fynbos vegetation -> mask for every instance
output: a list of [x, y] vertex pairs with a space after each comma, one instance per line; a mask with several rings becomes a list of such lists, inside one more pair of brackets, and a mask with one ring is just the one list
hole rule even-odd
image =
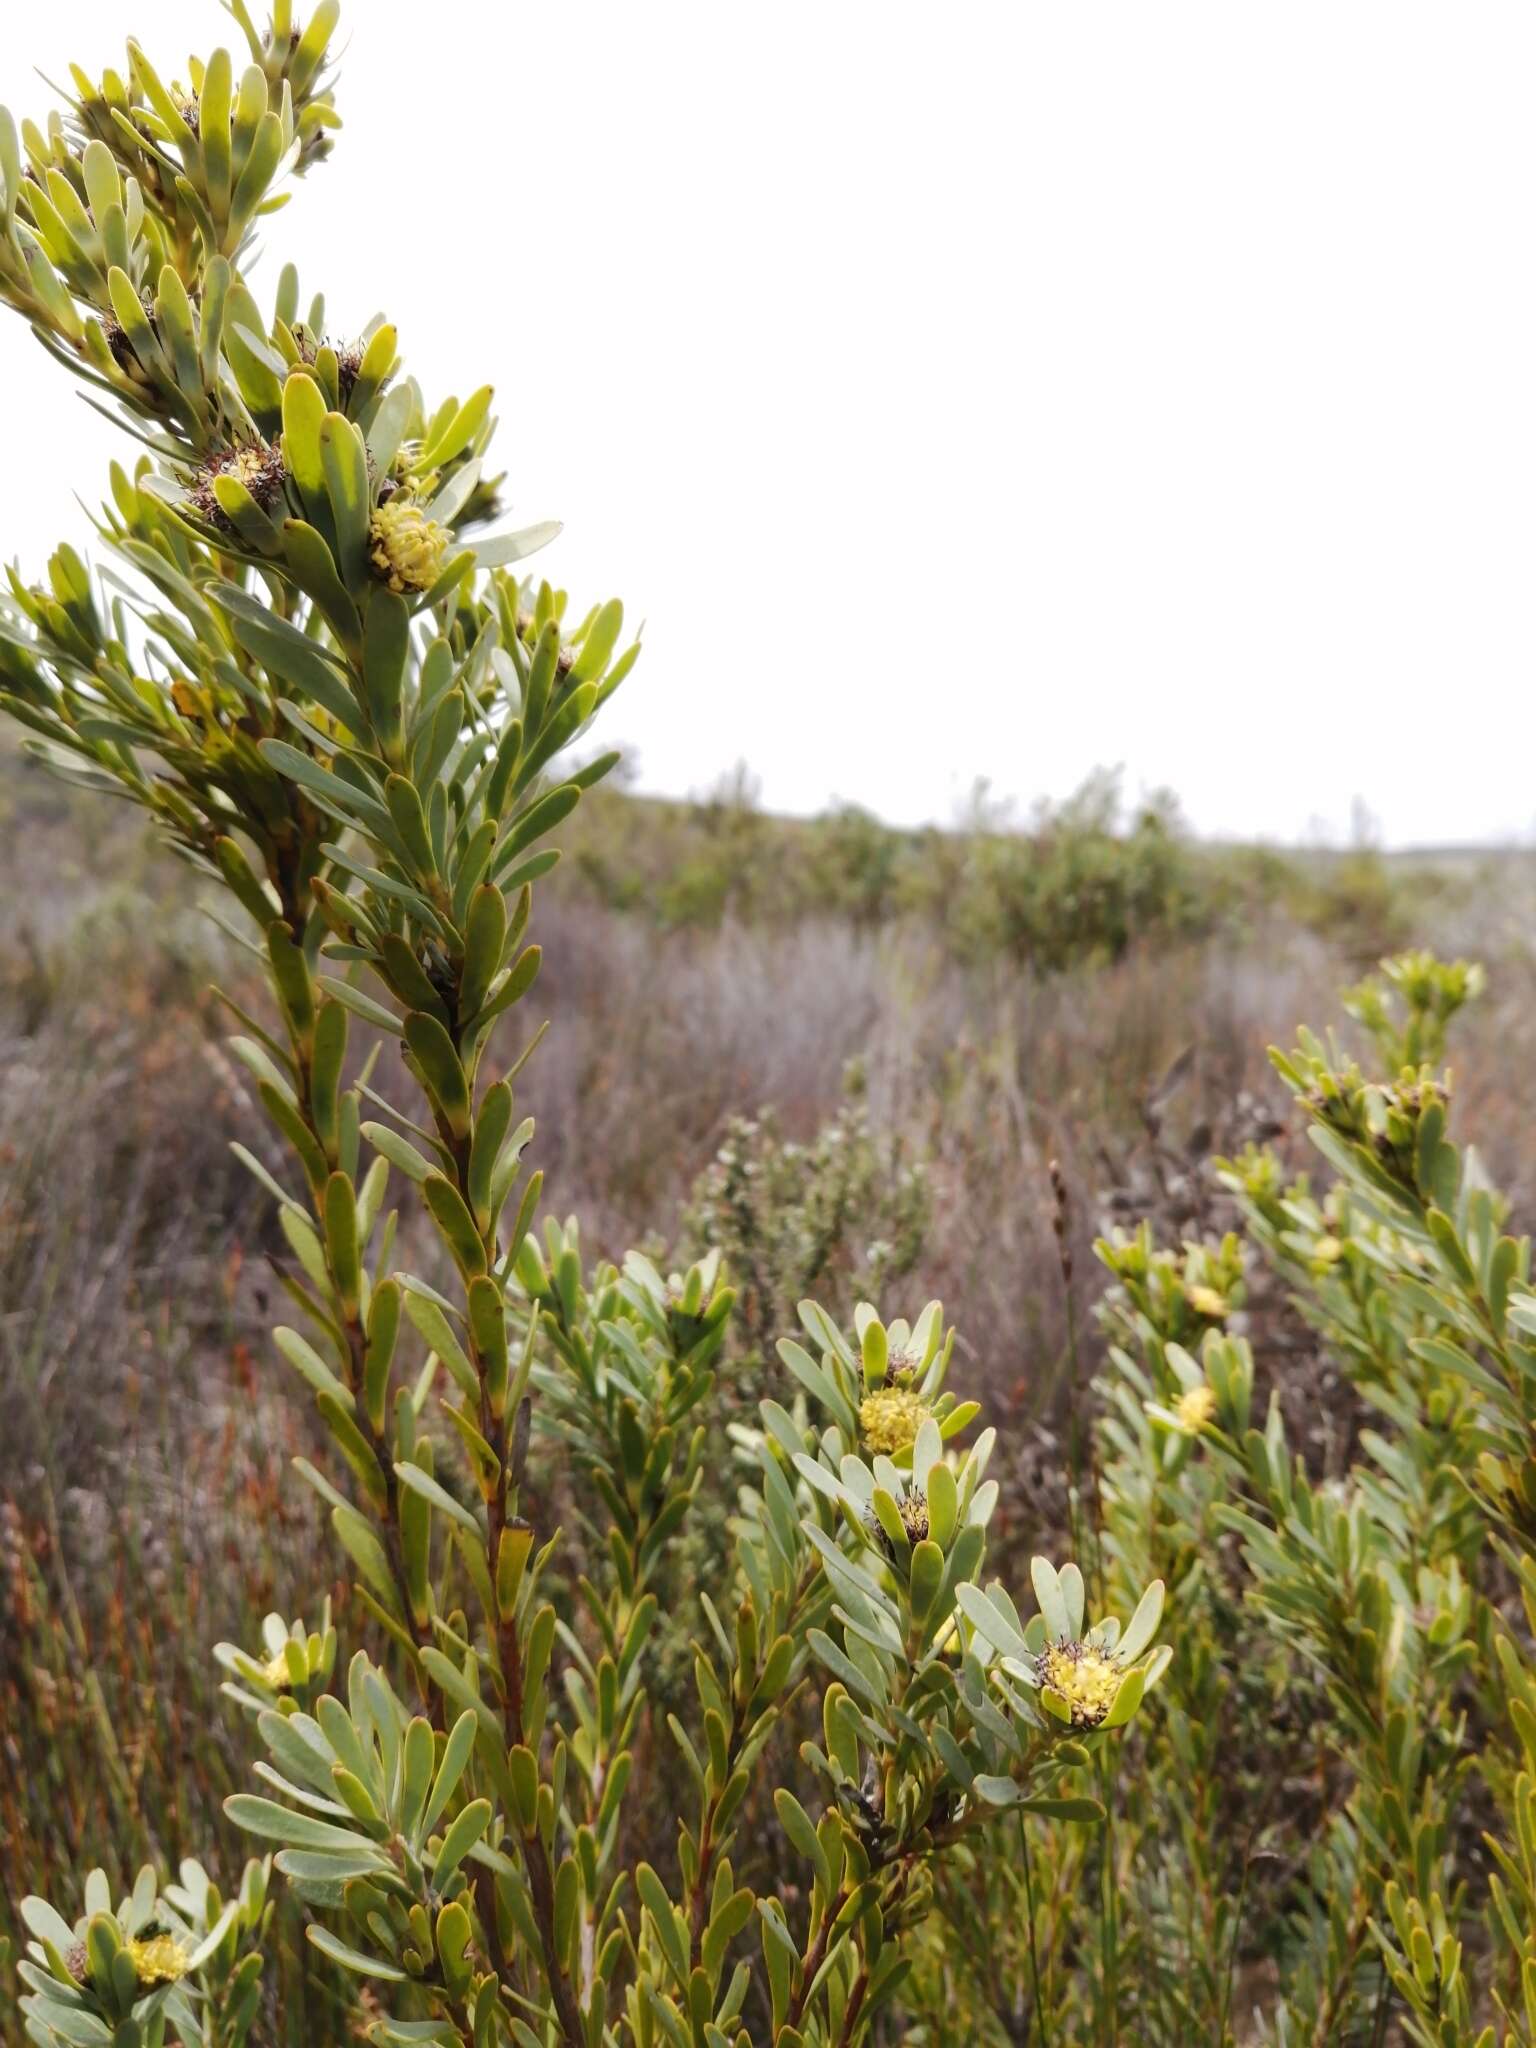
[[[534, 1232], [541, 1185], [513, 1088], [540, 1035], [516, 1032], [541, 959], [527, 932], [553, 834], [613, 758], [563, 765], [636, 660], [616, 601], [574, 617], [562, 593], [513, 571], [552, 531], [494, 532], [491, 388], [431, 405], [401, 369], [393, 324], [338, 334], [288, 270], [265, 309], [244, 278], [252, 227], [327, 147], [334, 124], [326, 68], [334, 5], [299, 23], [283, 5], [264, 34], [235, 6], [249, 48], [242, 71], [224, 49], [169, 85], [137, 46], [47, 129], [3, 127], [0, 286], [54, 356], [117, 406], [148, 452], [114, 476], [98, 532], [120, 569], [98, 575], [61, 548], [41, 589], [14, 579], [4, 632], [4, 703], [63, 773], [143, 804], [180, 852], [227, 892], [272, 998], [265, 1022], [232, 1000], [232, 1047], [272, 1124], [273, 1149], [240, 1154], [279, 1209], [288, 1313], [273, 1346], [313, 1392], [330, 1455], [298, 1468], [326, 1505], [374, 1634], [338, 1669], [335, 1631], [270, 1620], [259, 1645], [220, 1648], [232, 1698], [252, 1716], [258, 1789], [229, 1799], [230, 1819], [274, 1852], [219, 1889], [187, 1855], [176, 1882], [147, 1864], [125, 1892], [94, 1870], [71, 1898], [26, 1900], [25, 2025], [38, 2042], [241, 2042], [257, 2016], [268, 1886], [275, 1876], [314, 1911], [309, 1941], [360, 1985], [376, 2039], [548, 2042], [861, 2039], [899, 1990], [936, 1875], [1004, 1812], [1099, 1818], [1081, 1782], [1168, 1660], [1153, 1644], [1162, 1587], [1089, 1625], [1082, 1572], [1036, 1560], [1037, 1617], [981, 1584], [993, 1436], [946, 1452], [977, 1410], [944, 1389], [953, 1347], [935, 1303], [909, 1324], [860, 1308], [852, 1337], [811, 1303], [757, 1428], [737, 1427], [730, 1545], [701, 1596], [692, 1713], [654, 1728], [648, 1674], [660, 1579], [704, 1483], [715, 1369], [735, 1299], [714, 1253], [667, 1278], [641, 1256], [586, 1271], [573, 1225]], [[822, 1740], [810, 1746], [819, 1819], [783, 1784], [772, 1808], [801, 1869], [793, 1898], [761, 1884], [737, 1835], [746, 1797], [783, 1714], [815, 1682]], [[626, 1825], [638, 1751], [665, 1737], [680, 1826], [664, 1870], [633, 1854]], [[584, 1544], [573, 1582], [536, 1479], [567, 1460]], [[431, 1225], [429, 1275], [402, 1269], [393, 1190], [405, 1186]]]
[[[0, 1127], [0, 1974], [8, 2011], [38, 2048], [183, 2048], [366, 2040], [520, 2048], [1529, 2048], [1536, 2041], [1536, 1292], [1527, 1247], [1478, 1156], [1454, 1138], [1446, 1063], [1482, 970], [1400, 953], [1352, 983], [1349, 1043], [1302, 1033], [1271, 1101], [1236, 1054], [1177, 1130], [1172, 1107], [1193, 1063], [1147, 1069], [1169, 979], [1210, 1008], [1214, 975], [1182, 951], [1157, 985], [1134, 943], [1227, 933], [1235, 896], [1155, 809], [1117, 835], [1103, 789], [1030, 840], [900, 840], [853, 816], [800, 841], [804, 902], [848, 921], [800, 970], [801, 1025], [833, 1075], [819, 1130], [748, 1120], [739, 1070], [648, 1035], [706, 972], [666, 928], [745, 917], [762, 1051], [786, 1038], [785, 940], [743, 882], [791, 867], [739, 810], [723, 834], [756, 850], [722, 858], [709, 814], [583, 808], [589, 977], [630, 975], [601, 1020], [602, 1055], [528, 1107], [561, 1047], [592, 1027], [571, 964], [548, 1042], [531, 1019], [559, 835], [614, 764], [588, 738], [639, 650], [615, 600], [580, 612], [524, 561], [555, 529], [499, 530], [491, 389], [431, 400], [402, 369], [395, 326], [330, 319], [289, 269], [265, 301], [247, 280], [253, 233], [338, 127], [328, 65], [337, 10], [277, 4], [265, 30], [227, 0], [244, 41], [169, 81], [136, 45], [41, 127], [0, 116], [0, 295], [141, 446], [97, 520], [100, 563], [64, 548], [0, 599], [0, 699], [31, 750], [70, 785], [128, 798], [223, 923], [219, 1045], [193, 1062], [191, 971], [165, 949], [142, 1007], [156, 1048], [129, 1090], [137, 1115], [96, 1116], [98, 1088], [52, 1017], [125, 975], [108, 936], [73, 980], [39, 953], [18, 982], [18, 1055]], [[116, 1432], [162, 1399], [164, 1466], [204, 1458], [224, 1476], [211, 1534], [170, 1516], [68, 1518]], [[612, 1259], [610, 1213], [587, 1236], [544, 1208], [541, 1162], [562, 1160], [569, 1131], [633, 1124], [613, 1206], [644, 1241]], [[1351, 889], [1298, 913], [1352, 950], [1406, 914], [1367, 863]], [[937, 1268], [978, 1312], [967, 1343], [932, 1299]], [[1302, 1174], [1281, 1128], [1287, 1100], [1322, 1164]], [[1085, 1319], [1096, 1185], [1106, 1287]], [[916, 921], [959, 911], [943, 951], [915, 951]], [[132, 1030], [126, 1004], [94, 1029], [112, 1050]], [[234, 1244], [197, 1236], [204, 1211], [234, 1219]], [[181, 1371], [227, 1342], [233, 1374]]]

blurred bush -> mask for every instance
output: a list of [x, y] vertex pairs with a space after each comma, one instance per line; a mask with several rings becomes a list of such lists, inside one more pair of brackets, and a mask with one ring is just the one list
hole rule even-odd
[[1432, 908], [1463, 908], [1473, 894], [1467, 875], [1453, 867], [1393, 861], [1364, 841], [1339, 852], [1284, 853], [1266, 847], [1205, 845], [1191, 837], [1170, 792], [1127, 806], [1116, 771], [1099, 770], [1068, 800], [1038, 805], [1022, 820], [980, 783], [954, 829], [896, 827], [848, 803], [803, 820], [764, 813], [751, 777], [739, 769], [702, 802], [650, 799], [608, 787], [595, 791], [573, 828], [565, 888], [665, 929], [714, 928], [727, 921], [781, 927], [826, 918], [867, 933], [902, 923], [928, 926], [954, 958], [970, 966], [1000, 960], [1045, 972], [1121, 958], [1132, 946], [1220, 936], [1240, 943], [1277, 918], [1329, 941], [1363, 963], [1405, 942]]

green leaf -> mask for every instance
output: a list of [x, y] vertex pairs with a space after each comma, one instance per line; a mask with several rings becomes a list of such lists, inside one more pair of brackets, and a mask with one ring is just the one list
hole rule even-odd
[[939, 1461], [933, 1465], [928, 1474], [926, 1487], [929, 1515], [929, 1535], [942, 1551], [947, 1549], [954, 1535], [958, 1522], [958, 1492], [954, 1475], [947, 1465]]
[[438, 1164], [427, 1159], [407, 1140], [388, 1126], [368, 1120], [360, 1125], [361, 1135], [385, 1158], [417, 1184], [424, 1182], [430, 1174], [441, 1170]]
[[386, 799], [391, 819], [418, 877], [430, 885], [437, 875], [437, 863], [420, 797], [410, 780], [398, 774], [391, 774], [386, 782]]
[[561, 521], [544, 521], [517, 531], [490, 536], [476, 543], [473, 550], [478, 568], [486, 569], [505, 566], [524, 559], [551, 543], [562, 531]]
[[472, 1215], [454, 1183], [441, 1173], [432, 1173], [423, 1184], [426, 1203], [450, 1252], [464, 1277], [469, 1280], [486, 1272], [487, 1265], [486, 1250]]
[[324, 1193], [324, 1221], [326, 1246], [331, 1270], [346, 1320], [354, 1321], [358, 1311], [361, 1282], [361, 1266], [356, 1197], [350, 1178], [343, 1171], [330, 1174]]
[[581, 790], [575, 783], [566, 782], [549, 791], [535, 802], [513, 823], [504, 839], [498, 844], [491, 867], [492, 877], [501, 877], [524, 850], [559, 824], [572, 812], [580, 801]]
[[482, 1838], [491, 1821], [492, 1809], [489, 1799], [480, 1798], [466, 1805], [447, 1830], [434, 1866], [434, 1878], [439, 1889], [473, 1846]]
[[473, 394], [456, 412], [422, 451], [416, 463], [417, 470], [424, 473], [441, 467], [463, 452], [473, 441], [488, 416], [494, 388], [486, 385]]
[[319, 431], [320, 450], [336, 536], [339, 563], [344, 581], [354, 594], [363, 589], [370, 579], [368, 556], [370, 500], [366, 453], [361, 433], [340, 412], [328, 412]]
[[309, 637], [269, 611], [243, 589], [215, 582], [208, 594], [231, 618], [234, 640], [265, 667], [274, 682], [307, 696], [334, 718], [355, 741], [368, 740], [366, 721], [334, 659]]
[[404, 598], [375, 582], [367, 597], [362, 655], [363, 679], [370, 717], [385, 757], [396, 764], [402, 759], [404, 678], [409, 654], [410, 613]]
[[1010, 1658], [1022, 1660], [1031, 1656], [1025, 1640], [987, 1593], [974, 1584], [963, 1583], [956, 1586], [956, 1602], [965, 1618], [996, 1649]]
[[1105, 1809], [1099, 1801], [1090, 1797], [1064, 1797], [1060, 1798], [1025, 1798], [1020, 1803], [1024, 1811], [1045, 1817], [1081, 1824], [1099, 1824], [1105, 1819]]
[[279, 1326], [273, 1329], [273, 1341], [284, 1357], [315, 1391], [327, 1393], [343, 1407], [350, 1406], [352, 1402], [351, 1394], [300, 1333], [289, 1327]]
[[1159, 1578], [1147, 1588], [1117, 1645], [1117, 1654], [1126, 1663], [1133, 1662], [1151, 1642], [1161, 1619], [1165, 1593], [1164, 1582]]
[[413, 1462], [397, 1462], [394, 1469], [401, 1483], [427, 1501], [437, 1510], [464, 1528], [466, 1532], [483, 1541], [484, 1531], [480, 1523], [438, 1482]]
[[1067, 1604], [1054, 1566], [1043, 1556], [1037, 1555], [1031, 1559], [1031, 1579], [1048, 1635], [1055, 1640], [1071, 1640], [1072, 1632]]
[[414, 1011], [405, 1019], [404, 1038], [422, 1079], [443, 1122], [457, 1139], [468, 1138], [471, 1128], [471, 1110], [468, 1081], [458, 1055], [443, 1024], [437, 1018], [421, 1011]]
[[495, 1738], [501, 1739], [503, 1731], [498, 1717], [489, 1704], [480, 1698], [466, 1676], [454, 1662], [435, 1648], [429, 1647], [421, 1651], [421, 1662], [440, 1689], [463, 1709], [474, 1712], [480, 1725]]
[[421, 1822], [423, 1832], [430, 1834], [449, 1803], [472, 1753], [478, 1718], [471, 1712], [465, 1711], [454, 1725], [448, 1736], [436, 1777]]
[[525, 996], [536, 980], [542, 962], [542, 949], [536, 945], [529, 945], [519, 956], [483, 1007], [466, 1025], [466, 1034], [478, 1035], [491, 1023]]
[[478, 1404], [480, 1390], [475, 1368], [460, 1344], [442, 1307], [409, 1285], [405, 1297], [406, 1313], [419, 1333], [448, 1368], [457, 1384]]
[[285, 559], [293, 579], [318, 605], [344, 647], [355, 656], [359, 650], [362, 628], [356, 607], [339, 575], [331, 546], [320, 530], [308, 522], [289, 518], [282, 525]]
[[373, 1853], [373, 1846], [363, 1835], [296, 1811], [256, 1795], [236, 1793], [224, 1801], [224, 1812], [233, 1823], [244, 1831], [268, 1839], [297, 1846], [323, 1850], [331, 1849]]
[[658, 1875], [649, 1863], [640, 1863], [635, 1872], [635, 1886], [642, 1904], [652, 1916], [667, 1959], [680, 1988], [686, 1989], [689, 1975], [688, 1953], [675, 1910]]
[[622, 630], [624, 609], [618, 600], [610, 600], [599, 611], [584, 639], [572, 672], [572, 682], [579, 684], [597, 680], [605, 669]]
[[226, 219], [231, 191], [231, 151], [232, 63], [228, 50], [218, 49], [208, 59], [198, 100], [199, 128], [207, 196], [215, 221]]
[[781, 1826], [795, 1848], [811, 1863], [824, 1894], [830, 1898], [833, 1890], [832, 1874], [826, 1852], [809, 1817], [800, 1803], [788, 1789], [780, 1787], [774, 1793], [774, 1806]]
[[500, 889], [491, 883], [483, 883], [471, 894], [466, 922], [466, 948], [461, 990], [461, 1015], [474, 1017], [484, 1002], [491, 983], [501, 966], [508, 928], [507, 906]]
[[286, 466], [311, 520], [326, 515], [329, 503], [320, 435], [326, 419], [325, 399], [317, 380], [301, 370], [289, 373], [282, 391], [283, 448]]
[[349, 1010], [377, 1028], [386, 1031], [394, 1038], [400, 1035], [401, 1021], [396, 1015], [340, 978], [322, 975], [317, 977], [317, 986]]
[[390, 1962], [364, 1954], [348, 1946], [319, 1923], [310, 1921], [305, 1930], [308, 1940], [332, 1962], [355, 1974], [374, 1977], [387, 1982], [405, 1982], [406, 1973]]
[[909, 1595], [914, 1619], [921, 1625], [927, 1621], [943, 1585], [945, 1573], [944, 1553], [933, 1540], [923, 1540], [913, 1547], [909, 1573]]

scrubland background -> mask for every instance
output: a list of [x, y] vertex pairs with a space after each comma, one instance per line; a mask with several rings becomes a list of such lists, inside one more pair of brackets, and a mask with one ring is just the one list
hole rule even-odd
[[[1127, 811], [1107, 776], [1063, 807], [1020, 820], [985, 803], [954, 832], [898, 833], [853, 810], [802, 823], [763, 816], [743, 779], [702, 804], [659, 804], [607, 789], [583, 808], [536, 922], [546, 956], [537, 1002], [556, 1022], [522, 1084], [553, 1211], [578, 1214], [591, 1249], [686, 1249], [721, 1240], [744, 1302], [733, 1370], [747, 1383], [771, 1374], [772, 1344], [809, 1288], [841, 1310], [876, 1283], [890, 1313], [939, 1295], [962, 1333], [959, 1377], [1010, 1430], [997, 1540], [1025, 1549], [1048, 1539], [1062, 1517], [1061, 1437], [1094, 1369], [1095, 1234], [1149, 1214], [1164, 1241], [1224, 1226], [1209, 1159], [1274, 1134], [1298, 1168], [1307, 1154], [1263, 1055], [1299, 1023], [1338, 1021], [1337, 992], [1388, 950], [1415, 943], [1486, 961], [1492, 990], [1460, 1030], [1456, 1071], [1462, 1118], [1527, 1228], [1536, 1194], [1536, 855], [1293, 854], [1191, 843], [1171, 802]], [[263, 1144], [208, 984], [260, 1005], [258, 977], [201, 908], [193, 876], [148, 842], [136, 814], [74, 797], [11, 751], [0, 751], [0, 1860], [0, 1937], [17, 1898], [102, 1859], [121, 1869], [189, 1845], [236, 1860], [219, 1804], [247, 1773], [236, 1717], [218, 1703], [212, 1642], [254, 1642], [261, 1614], [343, 1589], [312, 1499], [285, 1470], [313, 1442], [307, 1404], [268, 1352], [273, 1218], [229, 1143]], [[1328, 1367], [1284, 1306], [1258, 1291], [1248, 1320], [1298, 1414], [1325, 1413]], [[298, 1985], [291, 1938], [273, 1969], [289, 2041], [324, 2038], [323, 1983]], [[1066, 1191], [1064, 1274], [1047, 1163], [1056, 1159]], [[1069, 1323], [1084, 1335], [1074, 1375]]]

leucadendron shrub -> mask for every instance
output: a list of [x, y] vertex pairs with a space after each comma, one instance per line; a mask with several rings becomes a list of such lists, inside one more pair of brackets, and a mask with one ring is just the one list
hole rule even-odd
[[[708, 1412], [734, 1295], [715, 1253], [668, 1274], [639, 1257], [588, 1269], [574, 1225], [541, 1220], [536, 1135], [519, 1099], [540, 950], [530, 940], [534, 886], [558, 859], [551, 837], [615, 758], [589, 751], [592, 722], [637, 659], [616, 600], [583, 611], [516, 567], [556, 529], [499, 530], [491, 387], [433, 400], [403, 370], [393, 321], [330, 311], [285, 269], [268, 296], [249, 281], [253, 231], [331, 146], [333, 0], [303, 19], [279, 0], [265, 29], [227, 0], [244, 41], [168, 81], [137, 45], [39, 127], [0, 118], [0, 294], [139, 445], [96, 520], [101, 567], [60, 546], [36, 585], [13, 570], [0, 614], [0, 702], [59, 774], [137, 803], [210, 885], [266, 978], [271, 1002], [232, 1013], [231, 1047], [270, 1123], [238, 1150], [277, 1208], [284, 1308], [272, 1353], [311, 1390], [330, 1452], [298, 1473], [327, 1506], [374, 1653], [297, 1620], [217, 1651], [252, 1747], [251, 1789], [227, 1804], [260, 1853], [243, 1871], [166, 1870], [84, 1874], [72, 1896], [25, 1900], [24, 2028], [38, 2044], [239, 2044], [256, 2021], [270, 1887], [283, 1883], [312, 1911], [309, 1940], [356, 1988], [355, 2026], [382, 2043], [854, 2044], [900, 2001], [911, 1946], [948, 1864], [996, 1825], [1093, 1828], [1100, 1757], [1168, 1661], [1154, 1644], [1162, 1587], [1090, 1609], [1082, 1572], [1035, 1561], [1035, 1613], [983, 1578], [993, 1433], [956, 1447], [976, 1410], [946, 1386], [952, 1342], [935, 1303], [907, 1324], [861, 1307], [851, 1334], [808, 1303], [757, 1425], [731, 1424], [734, 1461], [706, 1458]], [[726, 1490], [735, 1547], [696, 1590], [693, 1712], [657, 1726], [646, 1685], [662, 1568], [706, 1488]], [[765, 1772], [795, 1883], [775, 1884], [740, 1818]], [[670, 1854], [640, 1861], [626, 1819], [659, 1774], [676, 1824]], [[579, 1506], [580, 1573], [541, 1506], [553, 1471]], [[792, 1702], [810, 1713], [796, 1783], [777, 1734]]]
[[[997, 1837], [947, 1867], [917, 1955], [921, 2042], [1354, 2043], [1412, 2042], [1423, 2048], [1513, 2048], [1536, 2039], [1536, 1308], [1528, 1242], [1504, 1229], [1506, 1208], [1475, 1156], [1449, 1138], [1455, 1081], [1442, 1066], [1455, 1014], [1483, 989], [1481, 970], [1414, 952], [1344, 995], [1372, 1064], [1305, 1031], [1295, 1052], [1273, 1056], [1326, 1170], [1318, 1186], [1263, 1147], [1216, 1168], [1244, 1229], [1220, 1240], [1161, 1247], [1145, 1227], [1100, 1244], [1112, 1281], [1100, 1307], [1107, 1348], [1094, 1431], [1086, 1569], [1113, 1601], [1149, 1574], [1166, 1581], [1179, 1621], [1158, 1702], [1120, 1763], [1107, 1827], [1066, 1837], [1048, 1823], [1013, 1856]], [[1337, 1383], [1320, 1418], [1274, 1368], [1265, 1388], [1245, 1324], [1265, 1267], [1311, 1330]]]
[[1536, 1419], [1536, 1309], [1526, 1244], [1500, 1233], [1503, 1204], [1445, 1133], [1452, 1082], [1438, 1070], [1456, 1012], [1484, 986], [1479, 969], [1403, 955], [1343, 998], [1374, 1052], [1372, 1079], [1330, 1040], [1275, 1059], [1333, 1179], [1317, 1191], [1270, 1146], [1212, 1166], [1241, 1229], [1170, 1246], [1145, 1223], [1099, 1243], [1111, 1281], [1097, 1312], [1104, 1343], [1091, 1427], [1068, 1505], [1089, 1585], [1112, 1610], [1149, 1578], [1164, 1582], [1178, 1620], [1153, 1714], [1096, 1759], [1105, 1823], [1089, 1831], [1051, 1819], [977, 1836], [935, 1871], [934, 1910], [914, 1936], [904, 2039], [923, 2048], [1081, 2047], [1420, 2042], [1424, 2048], [1507, 2048], [1533, 2039], [1536, 1752], [1531, 1636], [1536, 1617], [1536, 1484], [1528, 1452]]

